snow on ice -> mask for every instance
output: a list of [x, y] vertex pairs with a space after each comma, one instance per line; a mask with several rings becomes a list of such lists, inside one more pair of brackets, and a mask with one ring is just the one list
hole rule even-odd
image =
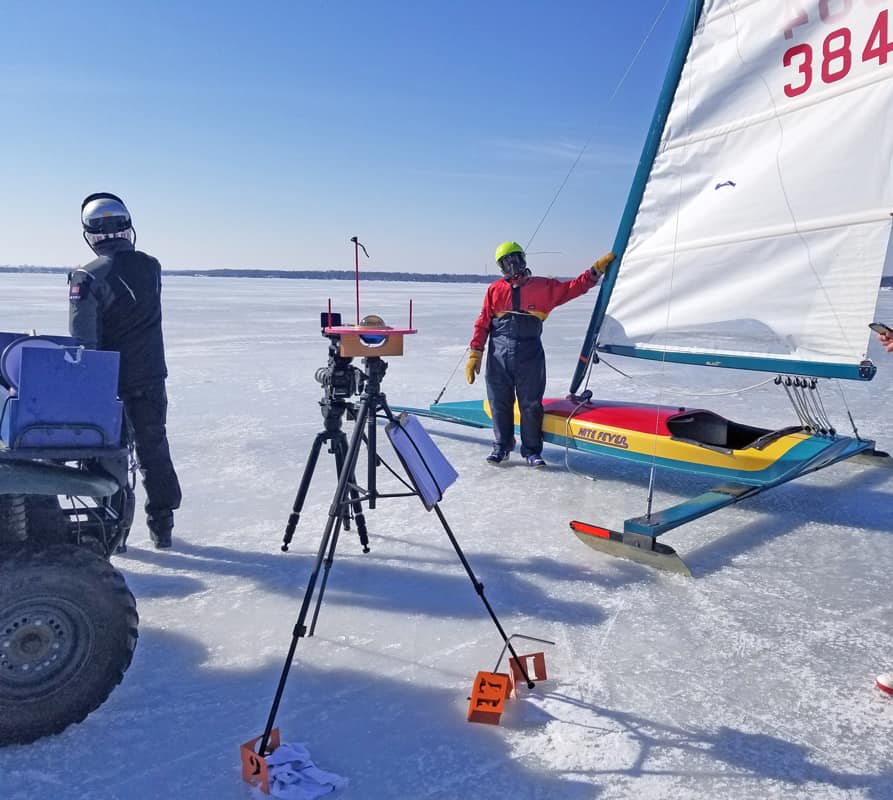
[[[372, 551], [363, 555], [353, 529], [342, 534], [314, 638], [301, 639], [278, 717], [284, 741], [304, 743], [318, 766], [350, 781], [336, 796], [367, 799], [544, 798], [893, 798], [893, 700], [874, 686], [875, 675], [893, 670], [892, 527], [890, 512], [893, 471], [843, 463], [697, 521], [664, 537], [688, 563], [696, 577], [688, 579], [592, 552], [568, 530], [572, 517], [616, 527], [645, 510], [648, 468], [617, 461], [578, 456], [546, 446], [547, 470], [486, 466], [489, 433], [426, 420], [424, 425], [460, 474], [441, 506], [506, 630], [556, 642], [545, 650], [550, 679], [508, 706], [499, 726], [469, 724], [465, 717], [473, 677], [495, 665], [503, 645], [441, 527], [416, 499], [383, 500], [367, 514]], [[169, 277], [165, 286], [165, 334], [168, 347], [171, 443], [185, 493], [170, 553], [153, 550], [140, 511], [127, 554], [114, 558], [139, 602], [140, 638], [132, 667], [106, 703], [83, 723], [33, 745], [0, 750], [0, 796], [6, 800], [245, 798], [259, 795], [240, 779], [239, 746], [263, 729], [334, 491], [334, 462], [323, 453], [289, 554], [279, 547], [312, 439], [322, 426], [315, 370], [326, 364], [328, 342], [320, 335], [319, 316], [329, 297], [348, 323], [355, 316], [350, 282]], [[421, 283], [363, 285], [361, 313], [379, 313], [390, 325], [406, 324], [410, 296], [418, 334], [407, 338], [405, 357], [389, 359], [383, 390], [392, 405], [428, 406], [449, 379], [445, 400], [479, 399], [485, 387], [466, 385], [460, 367], [485, 286]], [[702, 405], [749, 424], [784, 425], [795, 420], [784, 396], [771, 384], [745, 393], [753, 375], [623, 363], [634, 381], [600, 366], [591, 385], [597, 396]], [[64, 275], [0, 275], [5, 328], [64, 334], [67, 313]], [[893, 449], [893, 357], [871, 343], [879, 371], [873, 383], [841, 387], [861, 433]], [[557, 310], [545, 325], [550, 396], [565, 394], [591, 304], [586, 298]], [[710, 487], [697, 477], [659, 473], [655, 509]], [[832, 384], [824, 398], [840, 430], [849, 430], [843, 396]], [[893, 294], [882, 293], [878, 318], [893, 322]], [[381, 455], [399, 467], [382, 435]], [[393, 480], [379, 470], [382, 491]]]

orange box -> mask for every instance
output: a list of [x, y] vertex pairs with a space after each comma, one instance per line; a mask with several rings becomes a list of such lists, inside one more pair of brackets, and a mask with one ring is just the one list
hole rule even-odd
[[267, 769], [266, 756], [272, 754], [280, 745], [280, 734], [278, 728], [274, 728], [271, 733], [265, 754], [257, 754], [256, 749], [263, 736], [259, 736], [241, 745], [240, 750], [243, 780], [252, 785], [260, 788], [263, 793], [269, 794], [269, 778]]
[[481, 671], [477, 673], [474, 683], [467, 718], [469, 722], [476, 722], [490, 724], [499, 724], [499, 720], [504, 708], [505, 701], [509, 695], [510, 687], [510, 677], [506, 674]]

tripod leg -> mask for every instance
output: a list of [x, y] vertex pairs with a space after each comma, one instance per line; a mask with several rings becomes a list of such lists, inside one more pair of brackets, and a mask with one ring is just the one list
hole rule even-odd
[[315, 437], [301, 480], [293, 506], [292, 512], [289, 516], [283, 541], [282, 550], [287, 552], [293, 537], [296, 526], [299, 522], [300, 516], [322, 445], [329, 437], [328, 432], [321, 432]]
[[[351, 505], [356, 522], [358, 536], [364, 553], [369, 553], [367, 528], [363, 509], [356, 486], [355, 472], [349, 475], [349, 495], [351, 499]], [[334, 442], [336, 464], [339, 476], [347, 459], [348, 446], [346, 436], [342, 436]], [[347, 513], [346, 505], [344, 509], [345, 517]]]
[[369, 509], [375, 509], [377, 492], [376, 476], [377, 466], [377, 426], [376, 411], [380, 399], [383, 404], [384, 396], [376, 394], [369, 399], [372, 407], [367, 426], [367, 449], [368, 453], [367, 466], [367, 491], [369, 495]]
[[[345, 459], [344, 466], [339, 475], [335, 496], [331, 504], [327, 521], [295, 626], [288, 652], [258, 751], [261, 755], [265, 754], [299, 639], [307, 635], [306, 619], [324, 557], [329, 553], [330, 559], [334, 558], [334, 549], [341, 523], [341, 511], [348, 493], [348, 482], [355, 469], [363, 433], [363, 424], [368, 414], [368, 404], [361, 403], [354, 432]], [[323, 596], [323, 590], [321, 586], [314, 618], [314, 625]]]
[[[330, 514], [320, 544], [313, 568], [306, 588], [297, 620], [294, 627], [291, 641], [271, 708], [258, 751], [259, 755], [265, 755], [294, 656], [299, 639], [307, 635], [305, 622], [323, 559], [329, 547], [335, 525], [340, 521]], [[338, 492], [343, 491], [340, 481]], [[331, 553], [334, 553], [334, 542], [331, 547]], [[320, 596], [317, 605], [322, 601]]]
[[325, 592], [330, 570], [333, 562], [341, 527], [342, 518], [338, 516], [334, 529], [327, 555], [323, 564], [323, 573], [319, 591], [308, 634], [309, 637], [314, 635], [323, 596]]
[[355, 470], [363, 438], [364, 422], [369, 412], [369, 403], [364, 400], [360, 403], [355, 427], [339, 476], [338, 487], [329, 512], [329, 520], [327, 524], [327, 536], [334, 530], [334, 534], [325, 568], [323, 579], [317, 599], [313, 619], [311, 635], [315, 626], [328, 578], [341, 525], [343, 509], [348, 502], [347, 498], [350, 492], [350, 487], [355, 484]]
[[[336, 475], [340, 478], [346, 456], [348, 445], [347, 439], [343, 431], [339, 431], [334, 437], [332, 442], [330, 452], [335, 456], [336, 470]], [[342, 523], [345, 530], [350, 530], [350, 509], [345, 505], [342, 510]]]
[[528, 675], [525, 665], [519, 658], [515, 650], [487, 599], [484, 593], [484, 586], [475, 575], [438, 504], [433, 507], [446, 533], [470, 579], [476, 591], [497, 628], [499, 633], [519, 668], [528, 688], [532, 689], [535, 685]]

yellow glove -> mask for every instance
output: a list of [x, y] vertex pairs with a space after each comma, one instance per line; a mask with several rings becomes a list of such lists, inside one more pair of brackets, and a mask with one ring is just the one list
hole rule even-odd
[[600, 258], [590, 267], [596, 276], [602, 276], [615, 258], [614, 252], [610, 252]]
[[467, 382], [470, 384], [474, 384], [476, 375], [480, 373], [483, 351], [471, 349], [465, 370]]

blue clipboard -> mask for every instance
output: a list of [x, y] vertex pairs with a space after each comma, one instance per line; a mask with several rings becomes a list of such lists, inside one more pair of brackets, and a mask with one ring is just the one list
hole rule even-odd
[[447, 488], [457, 480], [458, 474], [430, 437], [416, 417], [403, 412], [398, 418], [387, 425], [386, 432], [394, 448], [425, 508], [430, 511], [442, 498]]

